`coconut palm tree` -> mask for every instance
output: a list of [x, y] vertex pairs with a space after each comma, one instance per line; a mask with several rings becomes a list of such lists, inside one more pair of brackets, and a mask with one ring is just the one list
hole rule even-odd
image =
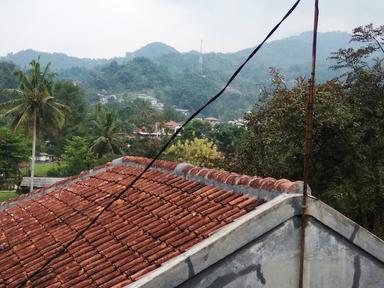
[[35, 153], [36, 147], [37, 131], [41, 127], [47, 130], [57, 129], [63, 126], [66, 114], [70, 112], [69, 107], [63, 104], [57, 102], [53, 96], [53, 77], [49, 70], [49, 63], [42, 72], [39, 59], [30, 61], [31, 69], [25, 72], [16, 70], [15, 75], [18, 79], [20, 83], [19, 87], [15, 89], [4, 89], [3, 94], [13, 97], [9, 101], [1, 103], [0, 108], [3, 117], [10, 117], [12, 120], [12, 127], [16, 130], [23, 127], [28, 136], [31, 126], [32, 128], [32, 147], [30, 191], [33, 191], [33, 183], [35, 168]]
[[92, 133], [94, 136], [91, 140], [91, 148], [97, 155], [100, 159], [103, 155], [111, 153], [117, 155], [122, 155], [121, 144], [121, 138], [122, 134], [118, 132], [119, 128], [116, 118], [115, 114], [111, 111], [109, 111], [101, 105], [96, 105], [95, 118], [91, 121], [92, 129]]

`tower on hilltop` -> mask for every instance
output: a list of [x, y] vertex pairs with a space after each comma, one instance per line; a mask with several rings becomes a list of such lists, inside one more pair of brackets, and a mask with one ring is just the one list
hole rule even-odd
[[203, 40], [201, 40], [200, 50], [198, 62], [199, 72], [202, 76], [203, 74], [203, 58], [202, 54]]

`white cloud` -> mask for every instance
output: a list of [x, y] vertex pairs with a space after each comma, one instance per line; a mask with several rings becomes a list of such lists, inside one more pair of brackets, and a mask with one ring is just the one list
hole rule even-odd
[[[135, 50], [150, 42], [159, 41], [166, 43], [182, 51], [188, 51], [192, 49], [199, 49], [200, 39], [204, 39], [204, 50], [225, 52], [238, 50], [256, 45], [294, 2], [278, 0], [140, 0], [0, 0], [0, 11], [2, 43], [0, 47], [0, 55], [29, 48], [52, 52], [64, 52], [70, 55], [85, 57], [103, 57], [122, 56], [125, 52]], [[343, 0], [335, 1], [320, 1], [320, 31], [350, 31], [354, 27], [372, 22], [379, 26], [381, 19], [381, 13], [384, 9], [384, 1], [378, 0], [365, 1], [363, 9], [360, 1]], [[276, 34], [274, 40], [312, 29], [312, 0], [303, 0], [298, 8]]]

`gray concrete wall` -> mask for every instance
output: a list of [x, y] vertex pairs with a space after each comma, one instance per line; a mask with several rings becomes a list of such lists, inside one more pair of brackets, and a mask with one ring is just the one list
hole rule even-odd
[[[299, 217], [293, 217], [277, 227], [196, 275], [178, 287], [185, 288], [197, 287], [201, 288], [276, 287], [298, 287], [298, 279], [300, 231], [300, 221]], [[311, 217], [307, 226], [305, 274], [305, 287], [342, 287], [355, 288], [384, 287], [384, 264]]]
[[378, 260], [362, 250], [346, 239], [325, 226], [311, 217], [307, 227], [305, 274], [305, 287], [317, 288], [324, 287], [372, 288], [380, 288], [384, 287], [384, 263]]
[[188, 288], [192, 287], [211, 288], [267, 287], [297, 287], [297, 280], [298, 276], [297, 271], [299, 255], [300, 229], [298, 218], [292, 218], [271, 231], [258, 238], [215, 264], [179, 286], [179, 288]]

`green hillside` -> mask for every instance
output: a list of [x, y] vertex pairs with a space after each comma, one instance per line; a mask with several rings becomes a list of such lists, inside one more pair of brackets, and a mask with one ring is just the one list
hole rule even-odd
[[[58, 78], [78, 82], [85, 91], [88, 101], [97, 102], [103, 97], [114, 100], [123, 101], [129, 95], [143, 94], [155, 97], [167, 105], [175, 105], [180, 108], [192, 111], [198, 108], [221, 88], [236, 68], [247, 56], [253, 48], [244, 49], [235, 53], [206, 53], [202, 55], [203, 61], [203, 74], [199, 70], [199, 53], [195, 51], [181, 53], [166, 44], [155, 42], [147, 45], [133, 52], [127, 52], [125, 56], [108, 59], [100, 59], [78, 58], [59, 53], [47, 53], [30, 50], [26, 50], [4, 56], [0, 60], [13, 62], [21, 68], [26, 67], [31, 60], [40, 57], [41, 64], [52, 63], [52, 70], [57, 73]], [[225, 95], [203, 114], [228, 119], [241, 116], [244, 112], [249, 110], [259, 97], [260, 88], [269, 84], [269, 67], [275, 67], [284, 75], [288, 86], [292, 85], [298, 76], [309, 76], [311, 44], [311, 32], [306, 32], [299, 35], [267, 43], [242, 72]], [[328, 68], [332, 64], [328, 58], [332, 52], [349, 45], [350, 34], [343, 32], [318, 33], [318, 53], [317, 76], [318, 82], [324, 82], [336, 77], [336, 73]], [[2, 69], [10, 69], [10, 64]], [[229, 105], [233, 109], [226, 109]]]

